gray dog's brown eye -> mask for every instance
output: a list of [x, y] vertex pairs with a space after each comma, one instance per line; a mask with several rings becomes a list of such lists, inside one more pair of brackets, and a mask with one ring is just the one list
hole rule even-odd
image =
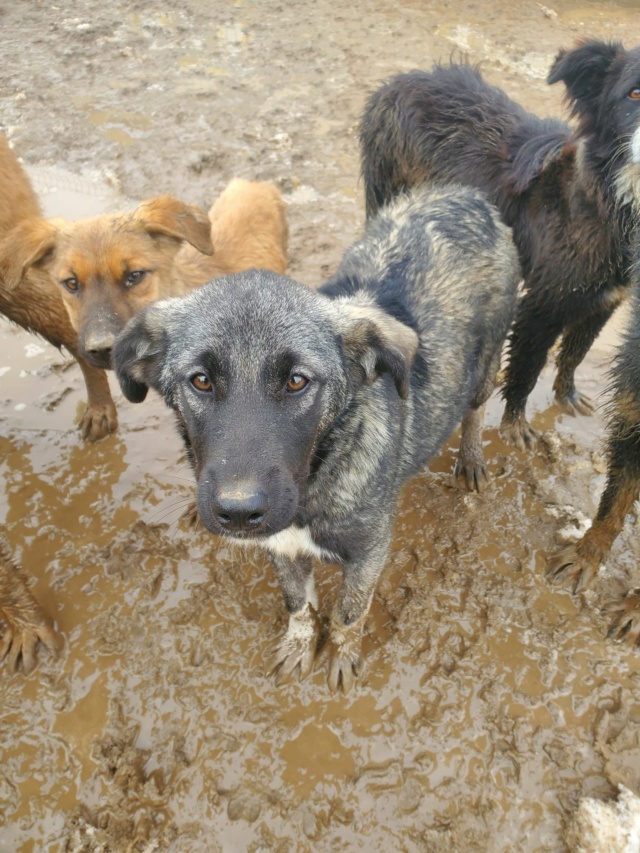
[[305, 377], [298, 374], [293, 374], [289, 379], [285, 386], [287, 393], [295, 393], [300, 391], [304, 389], [308, 384], [309, 380]]
[[61, 281], [62, 286], [70, 293], [76, 293], [79, 289], [79, 283], [76, 277], [73, 276]]
[[640, 87], [634, 87], [629, 93], [628, 97], [635, 100], [640, 100]]
[[212, 384], [210, 380], [206, 375], [207, 374], [199, 373], [192, 377], [190, 381], [194, 387], [199, 391], [208, 392], [212, 390]]
[[145, 276], [147, 271], [145, 270], [134, 270], [128, 274], [125, 282], [128, 287], [136, 285], [140, 283]]

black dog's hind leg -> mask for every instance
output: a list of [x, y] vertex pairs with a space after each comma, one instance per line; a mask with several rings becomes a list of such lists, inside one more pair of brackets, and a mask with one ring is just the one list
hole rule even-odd
[[459, 452], [455, 467], [454, 474], [456, 478], [465, 480], [468, 489], [483, 492], [488, 483], [488, 475], [483, 453], [482, 436], [485, 404], [495, 388], [496, 378], [500, 363], [501, 347], [490, 359], [476, 394], [462, 420], [461, 437]]
[[272, 563], [284, 598], [289, 617], [288, 629], [278, 644], [274, 668], [278, 682], [282, 683], [288, 679], [299, 665], [301, 679], [306, 677], [312, 670], [320, 632], [316, 611], [317, 603], [311, 558], [306, 556], [300, 557], [294, 560], [284, 556], [271, 554]]
[[574, 380], [574, 372], [586, 355], [598, 335], [617, 307], [618, 303], [599, 311], [585, 318], [570, 326], [563, 336], [561, 347], [556, 361], [557, 369], [557, 374], [553, 385], [556, 401], [564, 410], [573, 415], [578, 414], [588, 415], [594, 411], [594, 406], [589, 398], [577, 391]]
[[539, 307], [534, 303], [533, 294], [529, 293], [522, 298], [515, 322], [509, 338], [509, 361], [502, 393], [506, 404], [500, 427], [500, 434], [503, 440], [516, 446], [521, 450], [534, 447], [537, 442], [537, 435], [526, 419], [525, 413], [527, 398], [532, 391], [545, 364], [548, 352], [562, 331], [564, 325], [561, 320], [548, 316], [548, 305]]

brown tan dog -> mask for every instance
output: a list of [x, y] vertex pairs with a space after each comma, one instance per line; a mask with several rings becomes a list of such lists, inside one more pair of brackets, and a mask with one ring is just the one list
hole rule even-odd
[[49, 222], [42, 217], [37, 200], [27, 177], [4, 138], [0, 133], [0, 197], [6, 201], [0, 207], [0, 313], [24, 328], [41, 336], [58, 348], [64, 346], [76, 359], [83, 373], [87, 389], [88, 401], [80, 426], [83, 438], [93, 440], [103, 437], [117, 428], [117, 417], [105, 372], [86, 363], [79, 354], [76, 330], [70, 322], [57, 286], [40, 263], [54, 247], [54, 232]]
[[218, 276], [258, 268], [284, 273], [286, 265], [287, 227], [282, 199], [278, 190], [271, 184], [234, 179], [211, 207], [208, 218], [196, 208], [164, 196], [144, 201], [134, 212], [105, 215], [75, 223], [64, 223], [56, 228], [54, 251], [44, 264], [54, 279], [60, 282], [62, 295], [72, 324], [77, 329], [80, 352], [89, 363], [97, 367], [109, 368], [111, 348], [117, 335], [142, 307], [165, 297], [182, 295]]

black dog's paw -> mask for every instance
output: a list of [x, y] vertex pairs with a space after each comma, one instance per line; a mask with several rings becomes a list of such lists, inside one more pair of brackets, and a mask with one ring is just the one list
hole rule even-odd
[[539, 439], [538, 433], [533, 429], [526, 419], [525, 415], [521, 414], [515, 417], [509, 416], [505, 413], [499, 428], [499, 435], [504, 442], [510, 444], [523, 451], [535, 449], [538, 443]]
[[577, 545], [570, 545], [547, 559], [547, 577], [550, 581], [561, 584], [571, 589], [572, 593], [577, 593], [589, 587], [599, 568], [599, 559], [593, 554], [583, 553], [585, 549], [580, 547], [582, 542]]
[[595, 405], [591, 399], [574, 388], [569, 394], [563, 394], [556, 392], [555, 397], [556, 403], [567, 413], [573, 416], [580, 415], [590, 416], [595, 410]]
[[607, 638], [618, 640], [634, 647], [640, 647], [640, 590], [636, 589], [623, 598], [605, 603], [602, 609], [605, 613], [613, 614], [613, 618], [607, 634]]

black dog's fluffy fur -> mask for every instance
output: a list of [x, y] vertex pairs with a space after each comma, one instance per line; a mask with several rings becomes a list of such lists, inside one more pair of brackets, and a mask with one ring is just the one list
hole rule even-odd
[[363, 625], [378, 577], [386, 561], [397, 495], [403, 481], [426, 463], [462, 418], [463, 429], [457, 473], [479, 488], [485, 478], [481, 434], [483, 404], [492, 391], [502, 346], [514, 314], [520, 273], [515, 246], [498, 213], [476, 189], [447, 187], [418, 191], [382, 210], [368, 225], [365, 235], [348, 251], [336, 275], [318, 291], [272, 273], [254, 271], [216, 280], [183, 299], [162, 301], [140, 313], [118, 339], [113, 355], [115, 369], [126, 397], [139, 402], [151, 385], [175, 411], [196, 472], [198, 514], [209, 531], [268, 549], [291, 617], [277, 659], [280, 676], [311, 671], [318, 639], [311, 557], [316, 556], [340, 562], [343, 570], [343, 586], [332, 616], [330, 686], [347, 690], [357, 674]]
[[525, 278], [525, 291], [510, 338], [509, 361], [503, 392], [506, 404], [502, 427], [503, 436], [521, 448], [535, 443], [535, 434], [525, 419], [526, 402], [555, 340], [562, 335], [554, 389], [558, 401], [567, 411], [588, 413], [593, 405], [574, 388], [574, 371], [628, 288], [631, 250], [640, 194], [640, 47], [627, 52], [621, 45], [590, 41], [575, 49], [560, 52], [549, 73], [548, 83], [564, 82], [577, 129], [553, 119], [540, 119], [509, 99], [504, 92], [485, 83], [477, 70], [466, 64], [437, 65], [431, 73], [416, 71], [396, 76], [371, 96], [363, 114], [360, 135], [368, 217], [400, 192], [422, 183], [455, 182], [479, 187], [494, 202], [513, 232]]

